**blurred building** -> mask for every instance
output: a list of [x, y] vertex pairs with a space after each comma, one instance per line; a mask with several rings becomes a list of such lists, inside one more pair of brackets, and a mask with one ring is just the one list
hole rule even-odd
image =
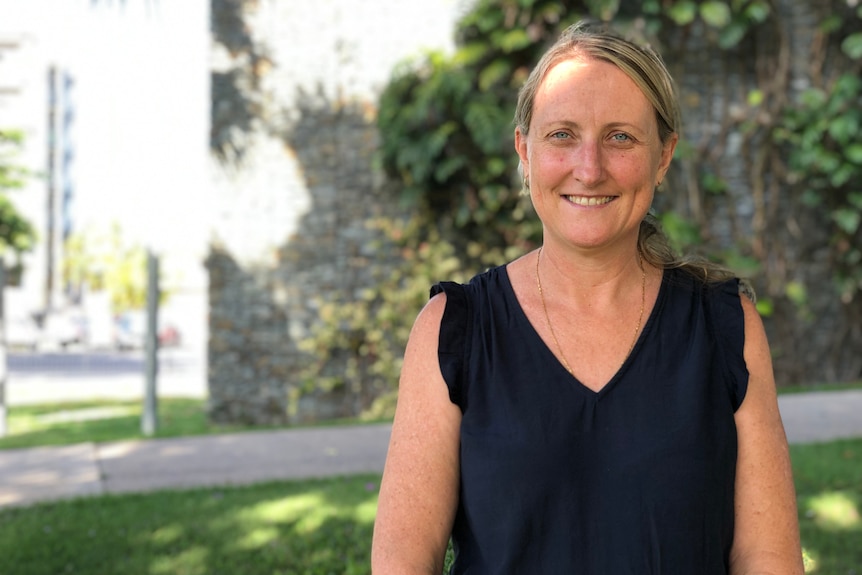
[[[462, 0], [285, 0], [266, 2], [227, 0], [0, 0], [0, 127], [24, 130], [26, 141], [20, 162], [37, 174], [14, 199], [40, 232], [39, 248], [30, 255], [15, 305], [37, 313], [66, 306], [80, 295], [63, 282], [64, 240], [74, 234], [118, 224], [123, 236], [161, 254], [164, 286], [173, 292], [171, 300], [185, 342], [197, 340], [209, 350], [208, 382], [213, 416], [224, 420], [278, 420], [287, 417], [287, 401], [304, 358], [296, 346], [314, 323], [318, 297], [348, 297], [372, 282], [380, 237], [369, 230], [367, 222], [396, 208], [375, 165], [377, 98], [399, 62], [430, 50], [452, 51], [455, 21], [469, 2]], [[325, 404], [318, 402], [307, 407], [324, 415]]]
[[[18, 161], [35, 175], [23, 190], [13, 192], [12, 199], [40, 233], [37, 249], [26, 257], [22, 282], [12, 299], [35, 314], [60, 309], [79, 299], [80, 294], [63, 282], [64, 242], [73, 233], [106, 232], [116, 224], [126, 242], [146, 246], [160, 255], [166, 288], [179, 295], [176, 301], [205, 298], [206, 273], [202, 265], [208, 233], [206, 199], [210, 184], [208, 173], [209, 71], [208, 0], [159, 1], [151, 0], [0, 0], [0, 128], [22, 130], [26, 140]], [[188, 329], [204, 340], [205, 322], [199, 317]], [[195, 303], [197, 316], [204, 314], [202, 306]]]

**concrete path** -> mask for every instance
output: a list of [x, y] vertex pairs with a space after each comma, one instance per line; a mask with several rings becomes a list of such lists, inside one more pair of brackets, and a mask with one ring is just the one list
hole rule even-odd
[[81, 496], [222, 485], [239, 485], [267, 481], [382, 472], [390, 433], [390, 425], [375, 425], [240, 433], [206, 436], [22, 449], [0, 450], [0, 506], [23, 505], [43, 500]]
[[[210, 436], [22, 449], [0, 450], [0, 507], [26, 505], [45, 500], [107, 494], [222, 485], [239, 485], [265, 481], [382, 472], [391, 428], [387, 425], [357, 426], [240, 433]], [[782, 396], [779, 403], [790, 443], [822, 442], [838, 438], [862, 437], [862, 390], [833, 392], [822, 392]]]
[[779, 406], [785, 426], [785, 430], [790, 443], [809, 443], [829, 441], [834, 439], [862, 437], [862, 390], [849, 390], [847, 391], [815, 392], [787, 395], [779, 397]]

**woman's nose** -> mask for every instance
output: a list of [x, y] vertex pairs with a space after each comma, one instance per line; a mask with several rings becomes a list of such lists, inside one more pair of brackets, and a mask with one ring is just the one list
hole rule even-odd
[[600, 182], [603, 176], [602, 152], [599, 143], [587, 141], [583, 141], [576, 149], [572, 159], [573, 163], [572, 171], [574, 178], [587, 187], [591, 187]]

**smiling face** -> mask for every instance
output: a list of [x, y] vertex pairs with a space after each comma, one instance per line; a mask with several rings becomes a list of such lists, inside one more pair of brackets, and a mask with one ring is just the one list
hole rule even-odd
[[516, 148], [530, 184], [531, 198], [544, 227], [546, 241], [557, 241], [577, 248], [592, 249], [636, 244], [639, 225], [651, 205], [655, 186], [662, 180], [670, 162], [677, 139], [675, 133], [663, 144], [659, 136], [655, 109], [634, 82], [622, 71], [611, 63], [587, 57], [573, 57], [557, 64], [550, 69], [535, 94], [528, 134], [524, 134], [520, 128], [515, 131]]

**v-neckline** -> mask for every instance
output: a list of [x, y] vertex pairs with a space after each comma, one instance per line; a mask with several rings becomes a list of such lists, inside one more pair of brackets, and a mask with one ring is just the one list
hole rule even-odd
[[504, 295], [521, 320], [528, 326], [533, 338], [537, 340], [544, 353], [558, 370], [575, 384], [575, 388], [580, 390], [596, 400], [600, 399], [612, 389], [634, 360], [646, 336], [651, 329], [657, 315], [664, 302], [667, 280], [667, 272], [663, 269], [659, 291], [654, 305], [631, 351], [621, 365], [605, 383], [597, 390], [590, 388], [566, 368], [547, 343], [540, 335], [534, 324], [527, 315], [512, 285], [508, 270], [508, 265], [503, 265], [501, 269], [501, 277], [505, 293]]

